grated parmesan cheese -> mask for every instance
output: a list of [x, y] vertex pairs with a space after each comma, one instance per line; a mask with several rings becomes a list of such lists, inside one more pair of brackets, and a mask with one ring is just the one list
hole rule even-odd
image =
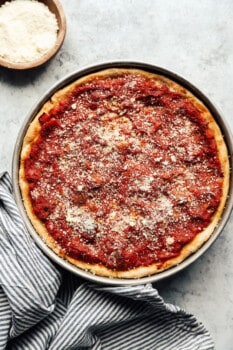
[[167, 238], [166, 236], [166, 241], [167, 245], [172, 245], [174, 242], [174, 237], [168, 236]]
[[92, 217], [90, 213], [87, 212], [81, 208], [75, 207], [67, 207], [67, 210], [66, 221], [72, 224], [73, 226], [78, 227], [82, 229], [87, 231], [91, 231], [95, 229], [96, 225], [94, 218]]
[[14, 0], [6, 3], [0, 7], [0, 57], [9, 61], [16, 63], [28, 62], [36, 60], [40, 58], [50, 50], [56, 43], [58, 27], [57, 21], [55, 16], [46, 5], [35, 0]]

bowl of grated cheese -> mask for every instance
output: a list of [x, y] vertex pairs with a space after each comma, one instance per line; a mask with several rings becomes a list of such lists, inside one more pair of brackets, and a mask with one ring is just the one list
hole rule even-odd
[[37, 67], [45, 63], [57, 54], [63, 43], [66, 32], [66, 20], [64, 12], [59, 0], [0, 0], [0, 66], [12, 69], [23, 70]]

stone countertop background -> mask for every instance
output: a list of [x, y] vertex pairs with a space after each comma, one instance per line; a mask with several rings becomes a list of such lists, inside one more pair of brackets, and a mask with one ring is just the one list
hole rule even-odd
[[[20, 127], [30, 111], [43, 94], [60, 79], [80, 68], [108, 61], [122, 60], [141, 61], [160, 66], [177, 73], [191, 82], [206, 94], [217, 107], [233, 131], [233, 2], [229, 0], [216, 1], [212, 0], [176, 0], [146, 0], [60, 0], [65, 11], [67, 22], [67, 34], [60, 52], [46, 65], [30, 71], [13, 71], [0, 67], [0, 172], [5, 171], [11, 172], [11, 165], [14, 146]], [[233, 350], [233, 214], [229, 222], [216, 242], [201, 258], [179, 274], [161, 283], [157, 286], [165, 300], [179, 305], [195, 315], [209, 330], [216, 344], [216, 350]]]

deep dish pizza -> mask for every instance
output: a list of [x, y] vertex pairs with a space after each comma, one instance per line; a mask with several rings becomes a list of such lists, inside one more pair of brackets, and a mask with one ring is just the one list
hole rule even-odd
[[166, 77], [140, 70], [115, 68], [105, 70], [81, 78], [57, 92], [47, 101], [31, 123], [25, 135], [21, 153], [19, 181], [26, 211], [36, 231], [56, 254], [82, 269], [88, 270], [97, 275], [122, 278], [138, 278], [160, 272], [181, 262], [188, 256], [199, 249], [212, 234], [221, 216], [228, 192], [229, 174], [228, 153], [222, 134], [212, 115], [202, 102], [183, 87]]

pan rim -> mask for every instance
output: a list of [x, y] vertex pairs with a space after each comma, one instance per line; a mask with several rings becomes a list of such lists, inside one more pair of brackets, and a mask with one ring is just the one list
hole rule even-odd
[[[193, 263], [205, 253], [220, 235], [224, 228], [230, 216], [233, 206], [233, 179], [232, 175], [233, 153], [233, 139], [229, 127], [220, 112], [205, 94], [190, 82], [181, 76], [174, 72], [162, 67], [142, 62], [134, 61], [127, 61], [112, 61], [84, 67], [73, 72], [64, 77], [45, 92], [34, 105], [27, 115], [18, 134], [15, 145], [12, 162], [12, 174], [13, 192], [15, 200], [26, 227], [33, 239], [42, 251], [54, 262], [65, 269], [87, 280], [103, 284], [120, 286], [145, 284], [158, 282], [175, 274], [181, 271]], [[49, 248], [43, 240], [36, 232], [27, 216], [21, 196], [18, 182], [19, 160], [20, 153], [22, 146], [23, 139], [29, 124], [46, 101], [58, 90], [64, 87], [73, 81], [85, 75], [109, 68], [128, 68], [141, 69], [166, 76], [186, 88], [205, 104], [212, 114], [215, 120], [219, 126], [224, 137], [226, 145], [228, 149], [230, 165], [230, 183], [228, 196], [223, 213], [218, 225], [209, 239], [195, 252], [178, 265], [174, 266], [169, 269], [153, 275], [136, 279], [110, 278], [95, 275], [88, 271], [83, 270], [73, 265], [60, 257]]]

